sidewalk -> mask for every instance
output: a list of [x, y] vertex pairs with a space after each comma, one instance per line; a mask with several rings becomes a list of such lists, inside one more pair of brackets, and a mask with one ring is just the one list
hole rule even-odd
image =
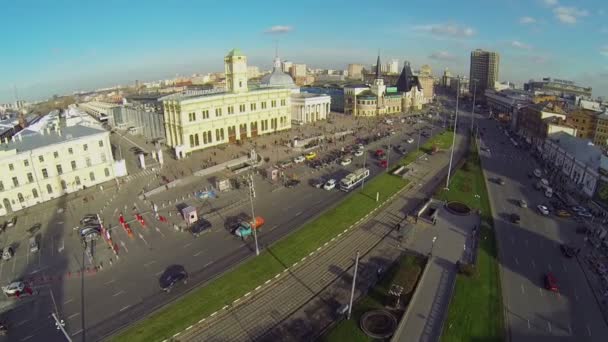
[[[222, 310], [173, 337], [180, 341], [199, 341], [222, 340], [238, 341], [249, 340], [280, 341], [308, 341], [313, 339], [336, 319], [336, 309], [347, 301], [350, 291], [351, 275], [354, 258], [357, 251], [361, 252], [361, 258], [355, 295], [358, 299], [376, 280], [376, 270], [393, 262], [403, 251], [398, 245], [397, 235], [393, 228], [403, 219], [406, 213], [412, 211], [419, 203], [440, 182], [442, 177], [434, 178], [439, 173], [445, 176], [448, 161], [444, 154], [440, 154], [441, 158], [429, 157], [429, 161], [417, 160], [416, 174], [421, 180], [412, 183], [374, 216], [351, 230], [343, 237], [317, 252], [278, 275], [274, 282], [253, 291], [226, 310]], [[462, 139], [458, 138], [459, 154], [463, 152]]]

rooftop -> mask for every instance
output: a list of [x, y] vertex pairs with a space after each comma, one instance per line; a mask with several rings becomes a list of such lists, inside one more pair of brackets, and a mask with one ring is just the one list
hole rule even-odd
[[17, 154], [43, 147], [68, 141], [77, 139], [88, 136], [108, 132], [100, 128], [96, 128], [79, 125], [63, 128], [59, 131], [52, 131], [48, 132], [42, 131], [39, 133], [26, 136], [20, 139], [18, 138], [11, 140], [7, 143], [0, 144], [0, 155], [15, 149]]
[[549, 139], [558, 145], [567, 152], [572, 155], [578, 160], [593, 168], [594, 170], [598, 170], [600, 166], [600, 161], [602, 154], [601, 150], [589, 140], [575, 137], [564, 132], [558, 132], [549, 135]]
[[293, 98], [311, 98], [325, 96], [330, 96], [325, 94], [306, 93], [297, 93], [290, 96]]

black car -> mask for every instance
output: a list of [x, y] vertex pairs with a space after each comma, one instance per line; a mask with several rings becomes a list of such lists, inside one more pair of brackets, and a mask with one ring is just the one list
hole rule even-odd
[[561, 244], [560, 247], [560, 249], [563, 255], [568, 258], [571, 258], [575, 256], [580, 252], [580, 248], [575, 248], [571, 246], [565, 244]]
[[80, 223], [83, 225], [91, 223], [98, 223], [98, 220], [97, 215], [90, 214], [86, 214], [80, 221]]
[[190, 229], [190, 232], [196, 237], [200, 236], [202, 233], [206, 231], [212, 227], [212, 224], [208, 221], [204, 219], [200, 219], [192, 225]]
[[186, 284], [189, 277], [188, 273], [183, 266], [179, 265], [171, 265], [162, 274], [159, 279], [159, 285], [161, 289], [166, 292], [170, 292], [172, 288], [180, 282]]
[[321, 188], [325, 184], [325, 180], [321, 178], [311, 181], [313, 182], [310, 184], [316, 188]]
[[288, 188], [292, 188], [298, 185], [299, 185], [300, 181], [295, 179], [291, 179], [287, 181], [286, 181], [284, 185], [284, 186]]
[[515, 224], [519, 224], [521, 219], [519, 215], [514, 213], [510, 215], [510, 218], [511, 222]]

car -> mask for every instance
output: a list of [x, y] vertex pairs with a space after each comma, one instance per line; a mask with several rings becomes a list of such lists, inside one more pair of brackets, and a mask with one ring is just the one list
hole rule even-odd
[[7, 223], [6, 228], [10, 228], [15, 226], [17, 221], [17, 216], [15, 216], [11, 218]]
[[378, 164], [381, 168], [386, 168], [384, 169], [388, 168], [388, 161], [384, 159], [385, 160], [380, 160]]
[[280, 162], [278, 166], [283, 169], [285, 169], [291, 167], [293, 165], [293, 161], [289, 160]]
[[358, 157], [363, 155], [364, 154], [363, 150], [358, 150], [354, 152], [354, 156]]
[[334, 179], [330, 179], [324, 184], [323, 188], [328, 191], [334, 189], [336, 185], [336, 180]]
[[512, 213], [509, 217], [510, 221], [515, 224], [519, 224], [521, 219], [519, 215], [515, 213]]
[[323, 178], [319, 178], [317, 179], [313, 179], [310, 184], [314, 187], [317, 188], [322, 188], [325, 183], [325, 180]]
[[542, 171], [539, 169], [535, 169], [533, 172], [534, 176], [537, 176], [535, 177], [540, 178], [542, 175]]
[[580, 248], [575, 248], [566, 244], [561, 244], [560, 246], [560, 250], [565, 257], [570, 258], [571, 258], [575, 256], [580, 252]]
[[520, 199], [519, 202], [519, 206], [522, 208], [527, 208], [527, 203], [524, 199]]
[[504, 185], [505, 183], [505, 181], [501, 178], [497, 178], [496, 177], [495, 182], [500, 185]]
[[345, 166], [346, 166], [352, 163], [352, 160], [349, 158], [345, 158], [340, 161], [340, 165]]
[[356, 146], [356, 150], [364, 150], [364, 145], [360, 143], [359, 142]]
[[562, 209], [560, 209], [556, 211], [556, 216], [566, 218], [571, 217], [572, 215], [568, 210]]
[[298, 185], [299, 185], [300, 181], [296, 179], [288, 179], [284, 184], [284, 186], [288, 188], [292, 188]]
[[14, 251], [12, 247], [10, 246], [0, 250], [1, 255], [3, 260], [10, 260], [14, 255]]
[[377, 149], [375, 152], [375, 156], [379, 158], [383, 157], [384, 155], [385, 157], [385, 151], [382, 149]]
[[199, 236], [203, 233], [209, 230], [212, 226], [212, 224], [208, 221], [204, 219], [200, 219], [194, 223], [190, 228], [190, 232], [192, 233], [194, 237], [198, 237]]
[[585, 208], [581, 206], [572, 206], [571, 209], [575, 212], [583, 211], [587, 211], [586, 208]]
[[39, 250], [39, 246], [37, 240], [35, 236], [33, 236], [29, 239], [29, 243], [30, 253], [34, 253], [38, 251]]
[[577, 216], [585, 218], [592, 218], [593, 216], [592, 214], [586, 211], [578, 211], [577, 214]]
[[557, 284], [557, 280], [554, 275], [550, 272], [548, 273], [546, 273], [544, 277], [545, 288], [553, 292], [558, 292], [559, 290]]
[[306, 160], [312, 160], [316, 158], [317, 156], [318, 155], [314, 152], [310, 152], [305, 155]]
[[543, 205], [538, 205], [537, 208], [540, 213], [544, 215], [549, 215], [549, 208], [547, 206]]
[[303, 156], [298, 156], [293, 159], [294, 163], [301, 163], [305, 161], [307, 159]]
[[409, 138], [405, 141], [409, 144], [411, 144], [415, 141], [414, 140], [413, 138]]
[[188, 273], [183, 266], [179, 265], [170, 265], [163, 273], [159, 278], [159, 285], [162, 291], [169, 293], [180, 281], [186, 285], [189, 277]]

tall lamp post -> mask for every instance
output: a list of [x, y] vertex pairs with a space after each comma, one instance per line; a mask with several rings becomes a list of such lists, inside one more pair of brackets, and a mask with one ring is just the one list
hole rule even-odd
[[456, 112], [454, 121], [453, 138], [452, 144], [449, 164], [447, 177], [446, 180], [446, 189], [450, 190], [449, 189], [449, 184], [451, 172], [451, 166], [452, 168], [454, 150], [455, 144], [455, 140], [457, 132], [457, 128], [458, 110], [459, 103], [460, 83], [460, 76], [458, 76], [457, 79], [456, 103]]
[[471, 134], [473, 133], [474, 113], [476, 97], [476, 88], [478, 80], [477, 79], [473, 79], [474, 85], [473, 99], [473, 103], [471, 111]]
[[[251, 173], [249, 174], [250, 192], [249, 190], [251, 209], [252, 221], [253, 225], [256, 225], [256, 220], [255, 216], [254, 209], [253, 197], [255, 197], [255, 192], [253, 180], [253, 174]], [[260, 251], [259, 250], [257, 235], [257, 227], [252, 227], [255, 245], [255, 248], [256, 256], [259, 256]]]

